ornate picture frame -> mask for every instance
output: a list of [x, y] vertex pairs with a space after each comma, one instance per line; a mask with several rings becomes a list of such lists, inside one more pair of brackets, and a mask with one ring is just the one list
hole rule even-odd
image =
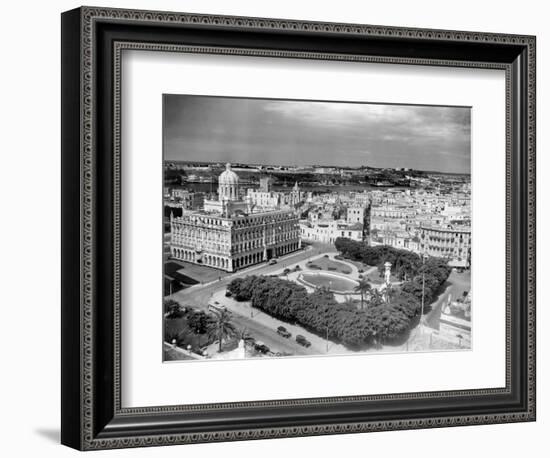
[[[255, 18], [82, 7], [62, 14], [62, 444], [84, 450], [408, 429], [528, 421], [535, 421], [535, 150], [536, 146], [535, 37], [528, 36]], [[120, 196], [121, 54], [125, 49], [282, 58], [499, 69], [506, 72], [506, 384], [504, 388], [313, 398], [131, 408], [121, 406], [121, 285], [121, 201]]]

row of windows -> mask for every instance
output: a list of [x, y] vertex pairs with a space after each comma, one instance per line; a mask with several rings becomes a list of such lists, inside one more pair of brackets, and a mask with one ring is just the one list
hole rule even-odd
[[273, 224], [277, 222], [282, 222], [287, 221], [291, 222], [293, 221], [297, 223], [298, 221], [297, 217], [293, 213], [287, 212], [283, 212], [279, 213], [274, 213], [274, 214], [255, 217], [251, 216], [245, 217], [247, 218], [233, 220], [237, 226], [241, 226], [246, 225], [246, 226], [263, 224]]
[[[172, 236], [173, 243], [182, 243], [191, 241], [196, 242], [215, 242], [225, 244], [230, 243], [229, 234], [219, 233], [211, 233], [206, 231], [194, 230], [190, 231], [181, 231], [175, 232]], [[236, 234], [231, 240], [232, 243], [246, 242], [255, 241], [259, 242], [265, 239], [268, 240], [285, 240], [298, 237], [300, 231], [296, 228], [284, 230], [277, 230], [269, 231], [265, 233], [257, 231], [253, 233], [241, 234]]]
[[463, 238], [449, 238], [431, 237], [427, 237], [427, 241], [435, 243], [450, 244], [460, 244], [464, 242], [464, 241], [468, 242], [468, 239], [464, 240]]
[[177, 247], [188, 247], [191, 249], [197, 249], [199, 248], [203, 250], [214, 251], [220, 253], [228, 253], [230, 250], [230, 245], [210, 242], [204, 242], [196, 243], [195, 241], [182, 239], [180, 240], [175, 240], [172, 242], [172, 246]]
[[212, 231], [197, 229], [189, 229], [185, 230], [177, 230], [173, 232], [173, 236], [174, 240], [178, 238], [197, 238], [201, 240], [214, 240], [218, 241], [222, 240], [229, 241], [230, 234], [227, 232]]
[[435, 245], [430, 245], [426, 246], [422, 246], [422, 249], [425, 249], [433, 251], [442, 252], [448, 252], [453, 253], [455, 252], [461, 254], [462, 252], [462, 248], [457, 249], [453, 247], [443, 247]]
[[213, 226], [224, 226], [226, 222], [223, 219], [206, 217], [199, 217], [193, 216], [189, 218], [189, 223], [187, 224], [191, 224], [195, 226], [199, 224]]

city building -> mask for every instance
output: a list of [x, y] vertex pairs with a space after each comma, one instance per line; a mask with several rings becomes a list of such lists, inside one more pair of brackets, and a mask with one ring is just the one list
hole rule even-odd
[[247, 196], [251, 201], [254, 206], [265, 208], [278, 208], [280, 204], [280, 199], [278, 194], [271, 191], [256, 190], [252, 189], [248, 189]]
[[239, 190], [239, 177], [232, 170], [228, 163], [226, 169], [218, 178], [218, 200], [205, 200], [203, 209], [196, 211], [184, 211], [181, 217], [170, 216], [171, 234], [170, 253], [173, 258], [197, 264], [201, 264], [231, 272], [255, 264], [298, 250], [301, 246], [298, 217], [292, 210], [280, 209], [257, 209], [248, 195], [241, 201]]
[[259, 181], [260, 181], [260, 185], [259, 190], [261, 192], [267, 193], [271, 191], [272, 180], [271, 177], [267, 176], [262, 176]]
[[282, 208], [293, 208], [305, 199], [305, 194], [300, 191], [297, 181], [295, 184], [291, 192], [282, 192], [272, 191], [270, 178], [266, 177], [260, 178], [260, 188], [257, 190], [249, 188], [246, 195], [251, 201], [254, 206], [260, 207], [265, 209]]
[[407, 231], [395, 231], [385, 230], [383, 231], [377, 231], [375, 236], [371, 236], [370, 243], [372, 246], [383, 245], [391, 246], [395, 248], [404, 249], [417, 253], [420, 252], [420, 246], [418, 237], [412, 235]]
[[179, 204], [180, 208], [187, 210], [194, 210], [199, 209], [203, 206], [204, 202], [204, 193], [200, 192], [191, 192], [185, 189], [173, 188], [171, 191], [171, 199], [174, 204]]
[[302, 238], [307, 240], [333, 244], [337, 238], [342, 237], [351, 239], [357, 241], [363, 241], [363, 225], [359, 223], [351, 225], [342, 220], [320, 220], [316, 219], [313, 221], [300, 221], [300, 233]]
[[471, 291], [464, 292], [465, 296], [459, 298], [453, 301], [448, 295], [448, 302], [443, 306], [439, 324], [439, 337], [455, 343], [460, 347], [464, 347], [469, 348], [471, 344], [471, 308], [472, 304], [471, 297]]
[[365, 217], [366, 211], [366, 207], [361, 205], [352, 205], [347, 207], [346, 221], [350, 224], [360, 223], [363, 224]]
[[279, 193], [280, 197], [280, 205], [286, 207], [292, 207], [292, 208], [306, 199], [306, 193], [302, 192], [299, 187], [298, 182], [296, 182], [291, 192], [285, 193]]
[[420, 251], [426, 255], [444, 258], [449, 260], [449, 265], [453, 267], [465, 268], [469, 268], [470, 264], [471, 248], [471, 228], [466, 226], [456, 226], [449, 225], [445, 226], [422, 226], [420, 229]]
[[400, 229], [406, 227], [407, 223], [415, 219], [416, 213], [413, 205], [388, 205], [373, 205], [370, 214], [371, 228], [380, 230], [391, 229]]

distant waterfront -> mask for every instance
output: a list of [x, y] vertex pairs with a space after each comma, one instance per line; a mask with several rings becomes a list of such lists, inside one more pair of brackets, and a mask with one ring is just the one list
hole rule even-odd
[[[317, 193], [344, 192], [358, 192], [381, 189], [393, 189], [404, 190], [409, 188], [402, 186], [387, 186], [389, 187], [355, 184], [321, 185], [311, 184], [307, 183], [299, 183], [301, 189], [305, 191]], [[188, 182], [183, 185], [171, 185], [168, 187], [175, 189], [186, 189], [193, 192], [199, 192], [208, 193], [215, 192], [218, 183], [192, 182]], [[291, 190], [291, 186], [287, 186], [274, 184], [271, 189], [274, 191], [287, 191]], [[243, 184], [243, 188], [259, 189], [259, 183]]]

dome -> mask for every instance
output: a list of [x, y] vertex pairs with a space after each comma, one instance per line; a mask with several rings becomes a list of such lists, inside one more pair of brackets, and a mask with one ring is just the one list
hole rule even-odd
[[231, 170], [231, 164], [227, 162], [226, 166], [226, 170], [221, 174], [220, 173], [219, 179], [218, 181], [219, 185], [234, 185], [238, 184], [239, 180], [239, 179], [237, 174]]

